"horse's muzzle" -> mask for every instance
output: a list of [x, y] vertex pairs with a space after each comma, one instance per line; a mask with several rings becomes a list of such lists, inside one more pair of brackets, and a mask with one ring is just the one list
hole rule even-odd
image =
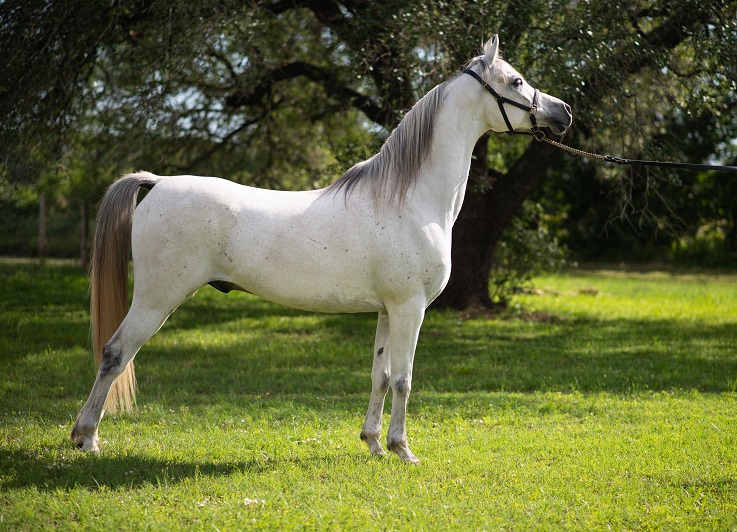
[[549, 127], [555, 135], [562, 135], [571, 126], [573, 118], [571, 107], [566, 102], [560, 102], [563, 104], [556, 109], [556, 114]]

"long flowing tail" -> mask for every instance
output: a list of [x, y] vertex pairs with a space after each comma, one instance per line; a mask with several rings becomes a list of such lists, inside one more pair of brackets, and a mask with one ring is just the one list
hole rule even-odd
[[[103, 346], [108, 342], [120, 325], [128, 312], [128, 278], [133, 214], [137, 203], [138, 190], [142, 187], [150, 188], [162, 178], [146, 172], [124, 175], [109, 187], [99, 206], [96, 222], [90, 267], [90, 312], [92, 345], [96, 369], [100, 366]], [[119, 410], [131, 411], [135, 400], [136, 377], [132, 360], [123, 372], [114, 382], [105, 403], [105, 412], [115, 412]]]

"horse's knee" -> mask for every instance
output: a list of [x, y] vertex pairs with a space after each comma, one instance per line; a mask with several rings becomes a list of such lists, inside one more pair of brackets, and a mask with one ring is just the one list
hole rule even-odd
[[408, 396], [411, 390], [411, 379], [406, 375], [400, 375], [393, 379], [391, 386], [394, 394], [402, 396]]
[[378, 377], [375, 383], [378, 389], [382, 393], [386, 393], [390, 386], [390, 375], [389, 371], [383, 371]]

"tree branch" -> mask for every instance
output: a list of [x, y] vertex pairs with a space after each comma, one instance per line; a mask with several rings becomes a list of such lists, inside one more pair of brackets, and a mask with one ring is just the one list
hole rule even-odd
[[356, 108], [361, 111], [370, 119], [378, 123], [383, 115], [383, 110], [373, 99], [346, 86], [332, 70], [312, 64], [300, 61], [296, 61], [274, 69], [269, 72], [256, 84], [250, 87], [241, 87], [234, 90], [225, 100], [225, 104], [230, 107], [246, 107], [259, 105], [277, 83], [288, 80], [303, 77], [322, 86], [327, 93], [344, 105]]
[[228, 71], [232, 79], [237, 82], [238, 78], [238, 75], [233, 65], [227, 56], [210, 45], [209, 50], [210, 56], [222, 63]]
[[203, 162], [209, 159], [218, 152], [227, 147], [231, 140], [248, 128], [256, 124], [264, 118], [268, 114], [264, 111], [259, 116], [245, 121], [238, 127], [233, 130], [223, 137], [220, 142], [215, 143], [209, 148], [185, 164], [176, 166], [173, 168], [188, 172], [194, 169]]
[[[325, 0], [277, 0], [275, 1], [263, 0], [255, 2], [256, 6], [274, 15], [279, 15], [290, 10], [303, 8], [312, 11], [321, 22], [328, 26], [345, 23], [346, 19], [339, 5], [333, 1]], [[251, 2], [245, 2], [251, 5]]]

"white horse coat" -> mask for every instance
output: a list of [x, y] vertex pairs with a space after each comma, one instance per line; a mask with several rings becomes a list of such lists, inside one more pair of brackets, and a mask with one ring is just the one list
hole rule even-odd
[[[405, 461], [418, 461], [407, 445], [405, 422], [416, 343], [426, 308], [444, 289], [450, 276], [452, 227], [461, 209], [474, 145], [484, 131], [529, 128], [531, 118], [525, 110], [511, 107], [506, 114], [472, 76], [460, 75], [435, 88], [414, 106], [377, 155], [349, 170], [341, 180], [324, 190], [291, 192], [258, 189], [215, 178], [187, 176], [161, 177], [146, 173], [130, 174], [112, 185], [101, 204], [96, 231], [92, 271], [92, 317], [99, 368], [94, 387], [73, 428], [72, 439], [82, 450], [98, 450], [97, 431], [104, 408], [113, 409], [117, 400], [129, 405], [134, 385], [131, 362], [136, 353], [181, 303], [208, 282], [220, 290], [240, 289], [289, 307], [322, 312], [375, 312], [379, 314], [373, 359], [371, 400], [361, 434], [373, 454], [384, 454], [380, 439], [384, 398], [390, 386], [393, 392], [391, 419], [386, 444]], [[488, 41], [484, 53], [469, 66], [504, 98], [531, 104], [538, 124], [562, 133], [571, 123], [570, 109], [564, 102], [530, 88], [513, 68], [498, 58], [498, 38]], [[131, 311], [115, 314], [106, 299], [126, 284], [108, 272], [114, 264], [128, 263], [126, 231], [130, 231], [135, 283]], [[152, 189], [136, 208], [134, 198], [141, 185]]]
[[[172, 287], [172, 269], [186, 270], [187, 285], [176, 287], [189, 293], [212, 281], [224, 281], [268, 300], [299, 309], [326, 312], [378, 312], [386, 310], [385, 301], [415, 297], [420, 293], [427, 304], [436, 297], [447, 281], [450, 270], [449, 236], [453, 220], [442, 214], [415, 212], [416, 204], [408, 204], [401, 212], [395, 208], [376, 209], [365, 195], [356, 191], [349, 196], [322, 191], [284, 192], [245, 187], [223, 179], [188, 176], [161, 179], [150, 174], [144, 176], [158, 183], [135, 210], [133, 222], [133, 258], [136, 271], [145, 272], [146, 287], [136, 275], [136, 293]], [[417, 223], [418, 215], [425, 219]]]

